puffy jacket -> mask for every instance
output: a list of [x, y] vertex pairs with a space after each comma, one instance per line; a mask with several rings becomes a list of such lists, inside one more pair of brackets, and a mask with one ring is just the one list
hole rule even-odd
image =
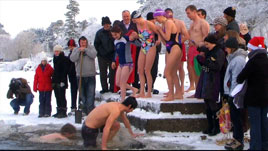
[[43, 70], [42, 68], [43, 64], [41, 64], [37, 67], [36, 72], [34, 78], [34, 82], [33, 89], [35, 92], [40, 91], [52, 91], [52, 77], [54, 70], [49, 64], [46, 64]]
[[59, 56], [55, 56], [55, 54], [53, 59], [54, 67], [54, 72], [52, 78], [52, 84], [53, 88], [56, 87], [58, 87], [63, 81], [64, 85], [64, 88], [68, 88], [67, 75], [69, 69], [68, 64], [68, 60], [66, 56], [65, 57], [63, 52], [61, 52]]

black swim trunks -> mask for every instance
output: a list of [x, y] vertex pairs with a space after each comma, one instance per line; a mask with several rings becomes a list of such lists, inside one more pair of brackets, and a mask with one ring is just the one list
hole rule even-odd
[[98, 134], [98, 133], [103, 132], [103, 129], [104, 127], [99, 128], [95, 129], [87, 127], [85, 124], [85, 123], [84, 121], [82, 128], [82, 132], [81, 130], [82, 137], [84, 141], [84, 147], [88, 147], [90, 146], [94, 147], [98, 146], [96, 145], [96, 141]]

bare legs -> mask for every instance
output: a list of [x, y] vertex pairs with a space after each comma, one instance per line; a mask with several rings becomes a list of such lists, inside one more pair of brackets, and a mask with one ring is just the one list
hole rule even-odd
[[[154, 46], [155, 47], [151, 47], [149, 51], [148, 51], [146, 55], [141, 51], [140, 52], [138, 60], [138, 70], [140, 81], [140, 94], [136, 97], [146, 98], [150, 98], [153, 96], [151, 95], [152, 89], [152, 78], [151, 71], [154, 61], [156, 53], [156, 47]], [[147, 94], [145, 96], [145, 74], [146, 76], [148, 88]]]
[[194, 90], [195, 90], [195, 78], [196, 80], [195, 76], [196, 76], [194, 69], [194, 66], [192, 65], [191, 64], [188, 58], [187, 62], [187, 66], [188, 72], [190, 83], [190, 87], [184, 92], [188, 92]]
[[184, 66], [184, 62], [180, 60], [179, 64], [178, 64], [179, 78], [180, 81], [182, 94], [184, 94], [184, 84], [185, 74], [183, 66]]
[[127, 66], [123, 66], [121, 69], [120, 65], [117, 69], [116, 76], [116, 84], [119, 88], [120, 86], [121, 94], [121, 101], [119, 102], [123, 102], [125, 100], [126, 94], [126, 89], [131, 89], [133, 93], [132, 95], [135, 96], [138, 90], [138, 89], [131, 86], [127, 83], [129, 76], [131, 73], [133, 69], [131, 67]]
[[[181, 90], [177, 73], [177, 69], [178, 59], [182, 58], [181, 57], [181, 52], [179, 47], [175, 45], [176, 46], [173, 46], [170, 53], [166, 53], [167, 56], [166, 61], [166, 66], [164, 72], [164, 74], [166, 78], [169, 90], [169, 91], [166, 98], [162, 99], [162, 101], [171, 101], [175, 99], [175, 98], [182, 99], [182, 95]], [[176, 89], [175, 95], [174, 92], [174, 84]]]

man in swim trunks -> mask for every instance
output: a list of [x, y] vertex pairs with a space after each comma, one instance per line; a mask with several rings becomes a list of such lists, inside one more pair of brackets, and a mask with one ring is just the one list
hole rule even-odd
[[196, 85], [197, 86], [199, 78], [196, 74], [194, 68], [194, 60], [195, 56], [199, 54], [198, 50], [197, 52], [197, 47], [204, 45], [204, 38], [208, 35], [209, 31], [209, 27], [207, 26], [207, 22], [199, 17], [198, 18], [197, 9], [194, 5], [189, 5], [185, 10], [187, 15], [189, 19], [193, 21], [190, 26], [190, 29], [188, 30], [190, 37], [189, 44], [189, 48], [187, 57], [188, 57], [187, 63], [188, 73], [189, 71], [190, 86], [188, 90], [186, 92], [193, 90], [195, 90]]
[[137, 102], [135, 98], [133, 97], [129, 97], [121, 103], [117, 102], [112, 102], [100, 105], [93, 110], [87, 117], [84, 123], [83, 124], [81, 134], [82, 132], [82, 137], [84, 141], [84, 146], [86, 147], [91, 146], [96, 147], [96, 140], [99, 132], [102, 132], [102, 128], [103, 129], [102, 142], [102, 150], [107, 150], [107, 142], [111, 140], [116, 134], [120, 128], [120, 124], [117, 120], [119, 116], [120, 117], [131, 136], [134, 138], [138, 136], [142, 136], [142, 134], [134, 134], [131, 129], [129, 121], [126, 116], [126, 114], [133, 111], [137, 106]]

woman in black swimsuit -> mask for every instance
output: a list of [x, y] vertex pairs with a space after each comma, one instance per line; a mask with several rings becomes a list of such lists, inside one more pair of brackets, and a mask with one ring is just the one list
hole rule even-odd
[[[160, 34], [163, 43], [166, 45], [167, 51], [166, 55], [167, 55], [166, 65], [165, 69], [164, 74], [167, 80], [169, 91], [167, 95], [162, 101], [172, 101], [175, 99], [181, 99], [183, 98], [181, 88], [178, 77], [177, 72], [177, 65], [182, 53], [178, 43], [176, 40], [177, 33], [177, 29], [176, 26], [173, 21], [167, 19], [165, 16], [166, 12], [161, 9], [157, 9], [154, 13], [154, 16], [158, 22], [162, 24], [162, 27], [158, 26], [158, 31]], [[174, 84], [176, 89], [175, 94], [174, 91]]]

